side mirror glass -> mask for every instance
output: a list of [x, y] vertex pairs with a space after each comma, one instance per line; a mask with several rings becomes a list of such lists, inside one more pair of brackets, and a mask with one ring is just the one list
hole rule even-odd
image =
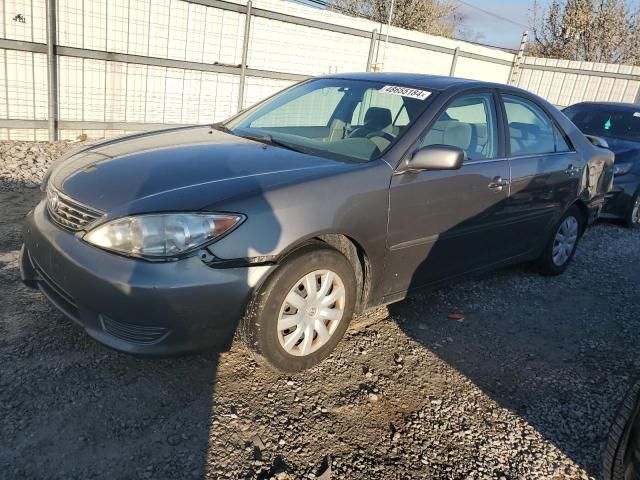
[[585, 135], [585, 137], [589, 140], [591, 144], [597, 147], [608, 149], [609, 147], [608, 143], [604, 138], [592, 135]]
[[445, 145], [429, 145], [421, 148], [415, 151], [411, 157], [405, 163], [405, 170], [455, 170], [461, 168], [465, 157], [464, 151], [457, 147]]

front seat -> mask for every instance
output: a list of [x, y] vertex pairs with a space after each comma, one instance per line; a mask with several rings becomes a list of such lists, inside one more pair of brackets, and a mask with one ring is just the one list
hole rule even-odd
[[460, 148], [464, 151], [467, 157], [472, 158], [471, 152], [472, 130], [471, 125], [466, 123], [454, 121], [455, 122], [449, 122], [444, 129], [443, 134], [443, 144]]
[[373, 132], [378, 132], [382, 131], [391, 134], [392, 120], [392, 115], [389, 109], [381, 107], [369, 107], [365, 114], [363, 126], [355, 129], [349, 136], [350, 138], [364, 137]]

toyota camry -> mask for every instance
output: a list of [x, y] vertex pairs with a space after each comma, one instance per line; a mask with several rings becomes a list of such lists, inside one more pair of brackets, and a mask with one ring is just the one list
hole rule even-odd
[[613, 153], [590, 142], [567, 118], [545, 100], [511, 86], [427, 75], [367, 73], [326, 76], [303, 81], [220, 123], [135, 134], [87, 146], [57, 161], [44, 183], [46, 198], [27, 215], [21, 259], [22, 281], [40, 289], [53, 305], [105, 345], [134, 354], [165, 355], [207, 348], [228, 349], [237, 332], [258, 359], [283, 372], [309, 368], [330, 354], [345, 332], [354, 313], [401, 300], [413, 289], [427, 288], [517, 262], [535, 262], [541, 274], [560, 274], [569, 266], [584, 230], [597, 218], [611, 184]]

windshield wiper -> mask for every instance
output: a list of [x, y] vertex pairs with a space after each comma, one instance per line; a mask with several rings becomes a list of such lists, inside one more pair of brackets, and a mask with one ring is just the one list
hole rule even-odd
[[294, 151], [302, 153], [306, 153], [306, 151], [301, 148], [274, 138], [268, 134], [257, 135], [237, 133], [222, 123], [212, 123], [209, 128], [217, 130], [233, 135], [267, 144], [278, 146]]
[[271, 135], [265, 134], [261, 135], [243, 134], [237, 134], [237, 135], [247, 139], [257, 141], [262, 143], [274, 145], [294, 151], [302, 153], [306, 153], [306, 150], [299, 147], [277, 139], [274, 139]]
[[231, 134], [235, 133], [229, 128], [225, 125], [221, 123], [214, 123], [209, 125], [211, 129], [213, 129], [221, 131], [225, 133]]

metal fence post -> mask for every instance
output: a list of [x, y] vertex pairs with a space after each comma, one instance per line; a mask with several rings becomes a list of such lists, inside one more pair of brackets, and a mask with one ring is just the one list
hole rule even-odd
[[521, 43], [519, 47], [518, 51], [513, 61], [510, 71], [508, 81], [509, 84], [514, 85], [516, 84], [516, 80], [519, 72], [519, 68], [521, 63], [523, 59], [528, 37], [528, 31], [524, 31], [521, 39]]
[[252, 0], [247, 0], [245, 24], [243, 44], [241, 65], [239, 83], [238, 106], [238, 111], [243, 109], [244, 102], [244, 98], [247, 62], [250, 33], [251, 18]]
[[378, 37], [378, 33], [377, 29], [373, 29], [371, 36], [370, 46], [369, 50], [368, 55], [366, 70], [368, 72], [372, 71], [373, 60], [375, 52], [375, 49]]
[[48, 138], [50, 142], [58, 141], [58, 93], [57, 70], [56, 41], [56, 0], [47, 0], [47, 44], [48, 66]]
[[449, 76], [451, 77], [455, 76], [455, 72], [460, 49], [459, 47], [456, 47], [453, 54], [450, 70], [450, 72]]

